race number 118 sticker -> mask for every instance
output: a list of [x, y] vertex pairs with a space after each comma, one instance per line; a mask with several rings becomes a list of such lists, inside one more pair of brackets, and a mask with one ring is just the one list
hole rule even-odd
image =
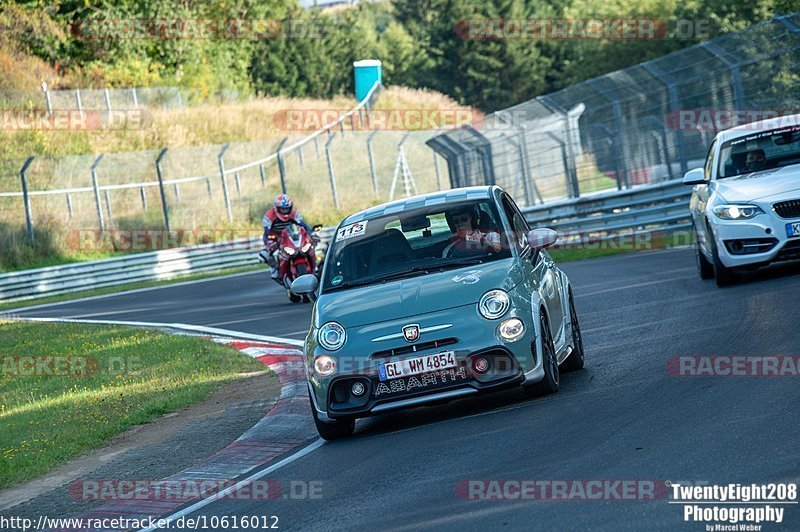
[[365, 233], [367, 225], [367, 220], [363, 221], [357, 222], [341, 228], [337, 233], [336, 241], [344, 240], [362, 235]]

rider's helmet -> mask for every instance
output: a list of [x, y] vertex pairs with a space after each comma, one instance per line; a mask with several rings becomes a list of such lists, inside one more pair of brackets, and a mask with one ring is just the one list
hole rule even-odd
[[289, 220], [293, 207], [293, 203], [291, 198], [285, 194], [280, 194], [275, 198], [274, 202], [274, 206], [277, 216], [283, 221]]

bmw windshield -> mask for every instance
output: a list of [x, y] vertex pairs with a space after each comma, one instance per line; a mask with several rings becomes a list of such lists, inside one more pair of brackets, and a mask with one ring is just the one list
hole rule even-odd
[[443, 204], [372, 218], [341, 226], [333, 238], [322, 280], [323, 292], [389, 281], [511, 257], [508, 243], [500, 239], [504, 233], [501, 220], [493, 201], [487, 200]]
[[800, 125], [768, 131], [755, 133], [728, 141], [721, 147], [719, 177], [724, 178], [788, 166], [800, 163]]

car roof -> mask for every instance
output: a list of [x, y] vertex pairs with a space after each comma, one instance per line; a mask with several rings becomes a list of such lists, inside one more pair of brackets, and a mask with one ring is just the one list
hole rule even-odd
[[800, 114], [795, 114], [791, 115], [786, 115], [744, 124], [722, 131], [718, 135], [719, 142], [723, 143], [728, 141], [734, 139], [763, 131], [768, 131], [787, 127], [800, 126]]
[[426, 206], [459, 202], [470, 200], [491, 199], [494, 189], [500, 189], [496, 185], [491, 186], [477, 186], [452, 189], [429, 193], [402, 199], [383, 204], [360, 211], [349, 216], [341, 224], [348, 225], [359, 221], [371, 219], [394, 213], [402, 212]]

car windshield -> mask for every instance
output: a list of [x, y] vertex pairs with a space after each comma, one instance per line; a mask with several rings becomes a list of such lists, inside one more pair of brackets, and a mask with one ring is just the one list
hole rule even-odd
[[323, 291], [328, 291], [389, 281], [454, 268], [511, 257], [509, 244], [500, 238], [504, 233], [498, 212], [493, 202], [488, 200], [441, 204], [373, 218], [339, 227], [329, 250], [322, 282]]
[[800, 126], [792, 126], [779, 129], [761, 132], [731, 140], [722, 145], [720, 155], [719, 177], [724, 178], [783, 167], [800, 163]]

